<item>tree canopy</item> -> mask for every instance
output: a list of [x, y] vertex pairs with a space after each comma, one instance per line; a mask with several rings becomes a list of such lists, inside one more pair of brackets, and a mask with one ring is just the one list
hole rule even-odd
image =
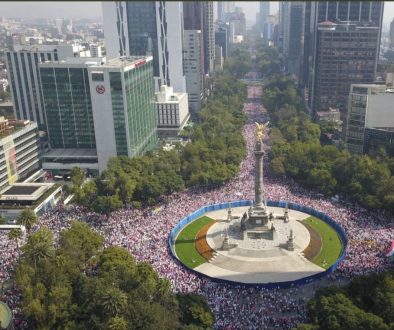
[[207, 303], [203, 297], [188, 294], [176, 296], [172, 293], [169, 281], [160, 277], [148, 263], [137, 263], [129, 252], [121, 247], [113, 246], [104, 249], [102, 237], [90, 229], [87, 224], [75, 221], [69, 229], [61, 232], [58, 244], [54, 244], [54, 237], [49, 229], [43, 228], [31, 234], [22, 249], [23, 253], [16, 271], [16, 285], [20, 288], [22, 295], [22, 310], [28, 321], [30, 328], [39, 329], [190, 329], [205, 329], [212, 326], [214, 319]]
[[298, 330], [314, 329], [315, 330], [335, 330], [339, 329], [362, 330], [386, 330], [393, 329], [394, 323], [394, 278], [392, 273], [378, 274], [358, 277], [352, 280], [349, 285], [342, 288], [335, 287], [323, 289], [318, 291], [313, 299], [308, 302], [308, 313], [311, 323], [299, 325]]

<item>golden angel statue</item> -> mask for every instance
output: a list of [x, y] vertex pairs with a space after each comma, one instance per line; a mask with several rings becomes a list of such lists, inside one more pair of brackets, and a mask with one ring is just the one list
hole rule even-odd
[[256, 129], [256, 134], [258, 141], [262, 142], [264, 135], [264, 131], [267, 126], [268, 126], [269, 122], [268, 122], [264, 124], [260, 124], [256, 122], [255, 121]]

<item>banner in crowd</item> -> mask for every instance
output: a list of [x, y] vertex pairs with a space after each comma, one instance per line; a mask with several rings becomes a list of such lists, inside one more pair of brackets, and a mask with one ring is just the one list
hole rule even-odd
[[15, 146], [12, 137], [8, 137], [8, 139], [3, 143], [3, 147], [6, 164], [7, 173], [8, 177], [9, 184], [12, 184], [17, 181], [18, 177], [18, 171], [17, 166], [16, 155]]
[[392, 241], [389, 248], [386, 250], [385, 255], [386, 257], [390, 257], [394, 255], [394, 241]]

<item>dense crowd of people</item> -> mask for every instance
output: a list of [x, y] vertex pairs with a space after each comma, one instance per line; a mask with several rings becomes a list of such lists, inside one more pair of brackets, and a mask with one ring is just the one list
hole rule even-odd
[[[356, 205], [340, 202], [336, 202], [302, 188], [286, 179], [271, 177], [268, 166], [265, 166], [265, 195], [268, 200], [283, 200], [308, 206], [325, 213], [343, 226], [347, 233], [349, 240], [346, 257], [335, 272], [327, 278], [304, 286], [285, 289], [270, 289], [218, 283], [190, 272], [172, 257], [168, 245], [168, 236], [171, 229], [185, 216], [204, 205], [246, 199], [251, 200], [254, 196], [254, 158], [253, 151], [255, 140], [254, 121], [266, 122], [266, 114], [260, 103], [245, 103], [244, 110], [248, 116], [248, 122], [244, 129], [244, 134], [247, 145], [247, 157], [241, 164], [239, 174], [227, 184], [219, 188], [209, 190], [191, 189], [169, 196], [165, 204], [151, 208], [139, 209], [123, 209], [112, 213], [109, 217], [89, 212], [79, 206], [59, 206], [42, 215], [33, 230], [46, 226], [53, 230], [55, 237], [75, 219], [88, 222], [93, 228], [104, 236], [106, 246], [117, 245], [127, 248], [138, 261], [146, 261], [153, 265], [158, 273], [169, 280], [175, 292], [193, 292], [205, 295], [215, 315], [215, 327], [219, 329], [289, 329], [306, 320], [306, 303], [317, 287], [328, 284], [348, 279], [355, 275], [387, 269], [390, 261], [384, 257], [383, 251], [394, 238], [394, 223], [388, 214], [378, 211], [370, 212]], [[15, 242], [9, 241], [6, 233], [0, 231], [0, 281], [9, 280], [18, 256]], [[15, 289], [10, 286], [0, 298], [8, 303], [18, 317], [20, 313], [18, 306], [19, 297]], [[261, 97], [261, 88], [249, 86], [248, 95], [250, 99]]]

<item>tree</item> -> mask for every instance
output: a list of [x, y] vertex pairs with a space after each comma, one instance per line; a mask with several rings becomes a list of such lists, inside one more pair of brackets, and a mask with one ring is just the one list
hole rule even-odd
[[371, 275], [358, 277], [352, 280], [349, 285], [341, 288], [332, 287], [319, 290], [313, 299], [308, 302], [308, 315], [311, 320], [311, 324], [303, 324], [298, 327], [299, 330], [324, 330], [349, 329], [353, 330], [360, 329], [371, 330], [375, 329], [380, 330], [387, 330], [392, 327], [393, 313], [392, 314], [394, 287], [393, 275], [390, 273], [383, 274]]
[[271, 159], [270, 163], [270, 167], [273, 173], [277, 175], [281, 175], [285, 174], [285, 168], [283, 162], [284, 164], [284, 157], [279, 157]]
[[85, 175], [84, 171], [79, 167], [74, 167], [71, 171], [71, 181], [73, 185], [73, 190], [76, 191], [80, 189], [84, 181]]
[[[169, 281], [160, 277], [148, 263], [137, 263], [126, 249], [116, 246], [103, 249], [103, 238], [82, 222], [74, 222], [70, 228], [61, 232], [59, 243], [54, 247], [53, 238], [47, 228], [41, 229], [31, 234], [26, 245], [21, 249], [25, 252], [16, 269], [16, 283], [22, 294], [21, 307], [30, 327], [36, 329], [165, 329], [184, 329], [188, 324], [182, 323], [178, 300], [172, 292]], [[190, 310], [191, 316], [196, 324], [209, 324], [209, 305], [200, 303], [195, 297]], [[39, 255], [30, 252], [39, 242], [44, 243], [49, 252]], [[87, 260], [90, 267], [83, 267]]]
[[127, 303], [127, 295], [120, 290], [115, 288], [110, 288], [102, 295], [101, 300], [101, 305], [104, 311], [109, 315], [113, 317], [118, 316], [119, 313], [124, 310], [125, 307]]
[[122, 317], [116, 316], [109, 319], [107, 327], [109, 330], [127, 330], [128, 328], [128, 324], [126, 320]]
[[23, 235], [22, 230], [19, 228], [15, 228], [11, 230], [10, 231], [8, 237], [11, 240], [15, 240], [17, 246], [18, 254], [20, 254], [19, 245], [19, 239], [21, 239]]
[[24, 225], [27, 231], [29, 235], [33, 225], [37, 222], [37, 217], [34, 211], [28, 208], [24, 208], [26, 209], [23, 209], [17, 220], [18, 225]]
[[204, 297], [194, 294], [178, 294], [177, 297], [181, 311], [181, 321], [188, 325], [192, 325], [196, 326], [200, 328], [207, 329], [212, 327], [214, 320], [214, 316], [210, 310], [206, 300]]
[[59, 252], [63, 255], [67, 257], [74, 262], [76, 266], [80, 268], [81, 270], [86, 271], [87, 264], [88, 260], [95, 256], [98, 252], [103, 246], [103, 238], [98, 234], [90, 230], [89, 226], [85, 223], [78, 221], [74, 221], [69, 230], [60, 232], [59, 242], [60, 250]]
[[22, 250], [24, 258], [30, 262], [33, 261], [34, 269], [37, 270], [37, 264], [40, 260], [52, 258], [54, 256], [53, 241], [53, 235], [51, 231], [46, 227], [44, 227], [39, 230], [31, 234], [28, 238], [27, 244], [23, 246]]
[[98, 196], [95, 202], [93, 202], [92, 207], [93, 211], [100, 213], [103, 213], [108, 215], [112, 212], [122, 207], [124, 205], [118, 195], [113, 195], [111, 196]]
[[73, 202], [77, 203], [81, 205], [89, 207], [97, 197], [97, 186], [95, 181], [91, 180], [90, 180], [82, 186], [82, 188], [75, 191], [74, 190], [74, 195]]

